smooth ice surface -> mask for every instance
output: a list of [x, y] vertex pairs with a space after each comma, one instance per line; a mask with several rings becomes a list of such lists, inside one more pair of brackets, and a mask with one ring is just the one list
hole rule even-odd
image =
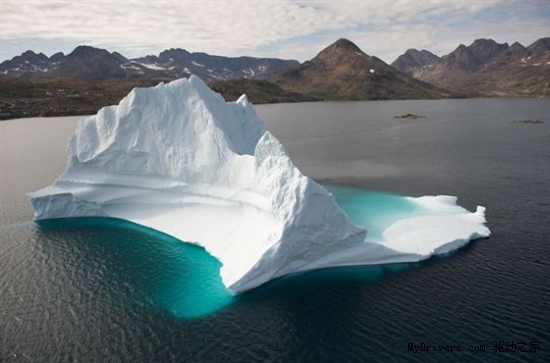
[[427, 196], [416, 198], [338, 186], [325, 186], [328, 190], [332, 192], [339, 206], [345, 210], [353, 224], [367, 229], [369, 233], [365, 241], [381, 244], [404, 253], [409, 253], [423, 255], [441, 254], [449, 252], [465, 244], [473, 239], [489, 236], [488, 228], [480, 225], [484, 223], [484, 207], [478, 207], [476, 213], [471, 213], [456, 204], [456, 197], [448, 196]]
[[30, 195], [36, 219], [97, 216], [125, 219], [169, 234], [181, 240], [197, 243], [222, 262], [221, 275], [224, 284], [235, 292], [248, 290], [279, 276], [324, 267], [418, 261], [438, 253], [444, 253], [463, 245], [472, 239], [489, 236], [489, 230], [485, 227], [484, 208], [471, 213], [456, 205], [456, 198], [446, 196], [411, 198], [405, 203], [431, 213], [403, 215], [380, 227], [372, 239], [368, 238], [366, 229], [353, 225], [328, 191], [302, 174], [294, 165], [277, 139], [267, 131], [244, 95], [235, 103], [226, 103], [221, 96], [211, 91], [199, 78], [193, 76], [147, 89], [136, 88], [116, 106], [104, 108], [97, 115], [81, 120], [68, 145], [68, 164], [66, 170], [53, 184]]

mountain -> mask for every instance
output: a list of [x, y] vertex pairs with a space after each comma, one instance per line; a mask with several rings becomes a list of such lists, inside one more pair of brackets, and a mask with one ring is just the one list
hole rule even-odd
[[104, 49], [95, 48], [90, 46], [78, 46], [51, 70], [47, 76], [54, 76], [72, 78], [81, 78], [85, 79], [90, 78], [104, 79], [115, 78], [126, 78], [125, 68], [121, 67], [122, 63], [120, 58]]
[[133, 59], [131, 63], [140, 65], [147, 68], [159, 71], [163, 71], [171, 75], [175, 78], [179, 78], [183, 75], [194, 74], [207, 81], [213, 81], [233, 79], [264, 79], [275, 72], [288, 67], [300, 64], [294, 60], [286, 60], [271, 58], [238, 57], [234, 58], [210, 55], [205, 53], [191, 53], [183, 49], [168, 49], [155, 56], [151, 55], [141, 58]]
[[397, 58], [391, 65], [393, 67], [402, 72], [409, 73], [413, 73], [415, 69], [420, 68], [431, 68], [441, 63], [441, 58], [434, 54], [426, 50], [408, 49], [405, 53]]
[[121, 63], [125, 63], [129, 61], [129, 59], [128, 59], [124, 56], [118, 52], [117, 53], [116, 51], [111, 53], [112, 56]]
[[234, 101], [244, 94], [255, 103], [283, 103], [300, 102], [317, 101], [320, 100], [310, 95], [284, 90], [276, 84], [267, 80], [241, 79], [234, 79], [214, 82], [209, 85], [215, 91], [223, 95], [224, 99], [228, 101]]
[[353, 43], [346, 39], [340, 39], [320, 52], [315, 58], [300, 65], [277, 72], [269, 79], [285, 90], [310, 95], [317, 98], [327, 100], [403, 99], [408, 98], [436, 98], [449, 97], [451, 94], [432, 85], [416, 80], [411, 76], [399, 71], [377, 58], [366, 54]]
[[21, 56], [17, 56], [0, 64], [0, 75], [4, 78], [29, 79], [37, 77], [88, 79], [111, 79], [162, 78], [163, 75], [150, 72], [144, 67], [131, 65], [126, 57], [117, 52], [110, 53], [106, 50], [89, 46], [77, 46], [68, 56], [60, 52], [53, 55], [49, 58], [42, 53], [37, 54], [32, 51], [26, 51]]
[[[148, 87], [166, 81], [189, 76], [191, 71], [199, 74], [211, 83], [215, 83], [214, 87], [228, 99], [234, 99], [246, 92], [252, 101], [257, 103], [294, 102], [315, 100], [315, 98], [287, 91], [268, 81], [254, 78], [262, 78], [286, 66], [298, 64], [298, 62], [277, 59], [244, 57], [233, 58], [213, 56], [203, 53], [190, 53], [182, 49], [173, 49], [162, 52], [159, 57], [149, 56], [135, 60], [129, 59], [119, 53], [89, 46], [78, 46], [70, 54], [57, 53], [49, 57], [29, 51], [0, 64], [0, 120], [20, 117], [59, 116], [95, 113], [101, 107], [118, 103], [133, 87]], [[244, 79], [230, 79], [233, 77], [241, 77]]]
[[245, 92], [253, 103], [299, 102], [323, 100], [355, 100], [378, 99], [439, 98], [457, 95], [418, 80], [391, 67], [379, 59], [366, 54], [349, 40], [341, 39], [322, 51], [313, 59], [303, 64], [293, 61], [265, 58], [211, 56], [205, 53], [191, 53], [183, 49], [170, 49], [162, 52], [157, 56], [151, 55], [131, 60], [118, 53], [88, 46], [79, 46], [69, 54], [57, 53], [50, 57], [30, 51], [0, 64], [0, 119], [23, 117], [89, 114], [104, 106], [117, 103], [133, 86], [148, 86], [176, 78], [188, 77], [191, 72], [199, 75], [228, 100], [235, 100]]
[[511, 65], [515, 63], [521, 63], [530, 57], [532, 53], [529, 49], [517, 42], [515, 42], [507, 49], [493, 58], [488, 65], [491, 68], [497, 68], [506, 66]]
[[482, 67], [490, 60], [499, 55], [503, 52], [509, 48], [508, 43], [500, 44], [491, 39], [477, 39], [466, 49], [473, 55], [475, 64], [472, 64], [473, 66], [478, 68]]
[[[5, 77], [18, 77], [25, 74], [25, 78], [29, 78], [33, 76], [42, 75], [47, 72], [51, 68], [55, 61], [52, 60], [42, 53], [37, 54], [29, 49], [20, 55], [5, 61], [0, 64], [0, 74]], [[55, 57], [57, 61], [59, 56]]]
[[[407, 55], [408, 51], [393, 62], [391, 66], [408, 73], [418, 79], [440, 87], [450, 89], [472, 96], [499, 96], [503, 97], [518, 96], [550, 96], [550, 38], [543, 38], [526, 47], [515, 41], [510, 47], [507, 43], [500, 44], [491, 39], [476, 39], [470, 46], [460, 45], [452, 52], [442, 57], [439, 63], [427, 67], [428, 61], [420, 62], [416, 65], [411, 62], [403, 62], [409, 59]], [[412, 50], [414, 55], [419, 51]]]
[[180, 48], [164, 50], [161, 54], [130, 59], [119, 53], [89, 46], [79, 46], [67, 55], [60, 52], [48, 57], [30, 50], [0, 64], [0, 119], [41, 116], [89, 114], [104, 106], [116, 103], [135, 86], [149, 86], [196, 73], [226, 98], [233, 100], [245, 92], [253, 103], [294, 102], [329, 100], [409, 99], [486, 96], [507, 97], [550, 97], [550, 38], [542, 38], [526, 47], [516, 42], [510, 46], [487, 39], [478, 39], [469, 46], [461, 45], [454, 51], [440, 58], [427, 50], [409, 49], [390, 66], [379, 59], [365, 53], [349, 40], [340, 39], [323, 50], [314, 58], [301, 64], [296, 61], [266, 58], [212, 56], [205, 53], [192, 53]]
[[550, 37], [546, 37], [548, 38], [542, 38], [536, 41], [527, 47], [531, 52], [533, 56], [537, 56], [542, 55], [550, 51]]
[[479, 66], [479, 61], [471, 50], [464, 45], [460, 45], [456, 50], [446, 56], [442, 57], [442, 62], [441, 66], [445, 69], [454, 69], [464, 71], [475, 71]]
[[163, 51], [157, 56], [152, 55], [135, 59], [129, 59], [117, 52], [110, 52], [106, 50], [89, 46], [79, 46], [66, 56], [59, 52], [49, 58], [42, 53], [38, 54], [28, 51], [0, 64], [0, 77], [5, 78], [16, 78], [29, 79], [37, 76], [58, 77], [81, 79], [148, 79], [169, 80], [186, 77], [193, 73], [208, 81], [235, 79], [264, 79], [278, 70], [299, 64], [298, 61], [267, 58], [239, 57], [235, 58], [215, 56], [204, 53], [191, 53], [183, 49], [171, 49]]

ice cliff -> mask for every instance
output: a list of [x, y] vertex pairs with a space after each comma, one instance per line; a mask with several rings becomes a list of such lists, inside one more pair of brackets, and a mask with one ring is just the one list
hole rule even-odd
[[448, 252], [475, 238], [489, 236], [489, 230], [485, 227], [484, 207], [471, 213], [456, 205], [456, 198], [440, 196], [410, 199], [435, 213], [429, 216], [414, 216], [399, 221], [384, 231], [385, 242], [377, 243], [368, 241], [366, 230], [352, 225], [329, 193], [321, 186], [302, 174], [294, 165], [277, 139], [267, 131], [244, 95], [235, 103], [225, 102], [221, 96], [213, 92], [196, 76], [149, 88], [136, 88], [116, 106], [106, 107], [93, 116], [81, 120], [68, 145], [68, 164], [64, 173], [50, 186], [30, 194], [36, 220], [88, 216], [105, 216], [128, 220], [167, 233], [181, 240], [199, 244], [222, 262], [221, 274], [224, 284], [233, 291], [240, 292], [256, 287], [274, 278], [292, 273], [333, 266], [417, 261], [438, 253]]

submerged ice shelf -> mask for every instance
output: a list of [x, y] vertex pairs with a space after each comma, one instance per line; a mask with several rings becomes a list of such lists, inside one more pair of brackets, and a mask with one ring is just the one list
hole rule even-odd
[[489, 236], [489, 231], [485, 226], [484, 208], [480, 207], [472, 214], [456, 204], [456, 198], [447, 196], [408, 198], [412, 211], [393, 218], [386, 224], [357, 223], [372, 227], [374, 233], [369, 235], [366, 229], [354, 225], [327, 190], [302, 174], [294, 165], [277, 139], [266, 130], [244, 95], [235, 103], [229, 103], [208, 88], [198, 77], [193, 76], [147, 89], [136, 88], [116, 106], [104, 108], [97, 115], [81, 120], [68, 145], [69, 160], [66, 170], [53, 184], [30, 195], [36, 219], [100, 216], [124, 219], [161, 231], [184, 241], [191, 241], [202, 246], [222, 263], [220, 272], [224, 285], [236, 293], [251, 289], [280, 276], [324, 267], [420, 261], [434, 254], [449, 252], [473, 239]]

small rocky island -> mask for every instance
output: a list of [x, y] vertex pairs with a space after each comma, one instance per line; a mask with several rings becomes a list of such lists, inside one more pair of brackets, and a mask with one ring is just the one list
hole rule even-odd
[[524, 120], [517, 120], [513, 122], [517, 123], [532, 124], [540, 124], [545, 123], [545, 121], [538, 119], [526, 119]]
[[403, 119], [413, 119], [424, 118], [427, 116], [416, 115], [418, 114], [406, 113], [408, 114], [400, 115], [395, 115], [394, 118]]

